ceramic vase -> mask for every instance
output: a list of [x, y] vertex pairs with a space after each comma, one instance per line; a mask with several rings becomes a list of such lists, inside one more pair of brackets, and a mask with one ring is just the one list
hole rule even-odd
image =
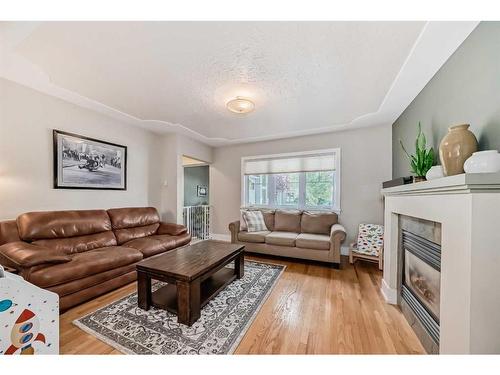
[[465, 162], [473, 153], [477, 151], [478, 144], [475, 135], [468, 129], [470, 125], [468, 124], [463, 124], [450, 127], [448, 133], [442, 140], [439, 147], [439, 155], [444, 174], [445, 176], [449, 176], [464, 173], [463, 167]]
[[435, 179], [444, 177], [444, 174], [443, 169], [441, 165], [435, 165], [437, 166], [432, 166], [426, 174], [426, 179], [430, 181]]
[[464, 169], [466, 173], [494, 173], [500, 171], [500, 155], [497, 150], [485, 150], [487, 151], [474, 152], [472, 156], [468, 158], [464, 164]]

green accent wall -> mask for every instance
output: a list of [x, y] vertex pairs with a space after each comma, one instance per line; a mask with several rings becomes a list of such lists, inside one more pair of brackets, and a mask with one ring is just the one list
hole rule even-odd
[[413, 153], [415, 148], [414, 144], [417, 132], [417, 125], [420, 120], [424, 132], [430, 144], [434, 147], [438, 158], [437, 150], [441, 140], [447, 132], [449, 126], [465, 123], [471, 124], [470, 130], [478, 137], [480, 150], [493, 149], [500, 150], [500, 22], [481, 22], [443, 66], [401, 115], [393, 125], [392, 130], [392, 159], [393, 178], [411, 175], [408, 161], [399, 143], [400, 138], [409, 152]]
[[197, 197], [197, 185], [205, 186], [208, 190], [209, 184], [209, 166], [198, 166], [196, 167], [184, 167], [184, 206], [205, 205], [209, 203], [209, 190], [206, 197]]

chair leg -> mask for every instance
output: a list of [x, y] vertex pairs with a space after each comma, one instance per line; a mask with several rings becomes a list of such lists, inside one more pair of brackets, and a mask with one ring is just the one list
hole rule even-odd
[[381, 251], [381, 254], [379, 256], [379, 270], [381, 270], [382, 272], [383, 268], [383, 254]]
[[352, 264], [354, 263], [353, 254], [352, 250], [350, 250], [349, 255], [349, 263]]

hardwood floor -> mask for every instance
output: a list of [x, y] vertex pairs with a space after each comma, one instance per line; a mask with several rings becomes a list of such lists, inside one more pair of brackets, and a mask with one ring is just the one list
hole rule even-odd
[[[338, 270], [316, 263], [305, 263], [265, 257], [247, 256], [245, 258], [283, 264], [287, 266], [285, 271], [236, 350], [235, 354], [416, 354], [426, 353], [398, 308], [385, 303], [379, 289], [382, 276], [376, 265], [358, 261], [354, 266], [349, 265], [344, 256], [342, 269]], [[69, 310], [60, 316], [60, 350], [62, 354], [119, 354], [121, 353], [73, 325], [72, 321], [137, 290], [134, 283]]]

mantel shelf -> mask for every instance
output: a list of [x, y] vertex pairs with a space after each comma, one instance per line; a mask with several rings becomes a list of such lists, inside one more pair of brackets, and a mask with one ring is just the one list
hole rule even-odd
[[384, 196], [403, 195], [456, 194], [486, 193], [500, 193], [500, 173], [476, 173], [464, 174], [446, 177], [433, 180], [403, 185], [382, 189], [381, 192]]

